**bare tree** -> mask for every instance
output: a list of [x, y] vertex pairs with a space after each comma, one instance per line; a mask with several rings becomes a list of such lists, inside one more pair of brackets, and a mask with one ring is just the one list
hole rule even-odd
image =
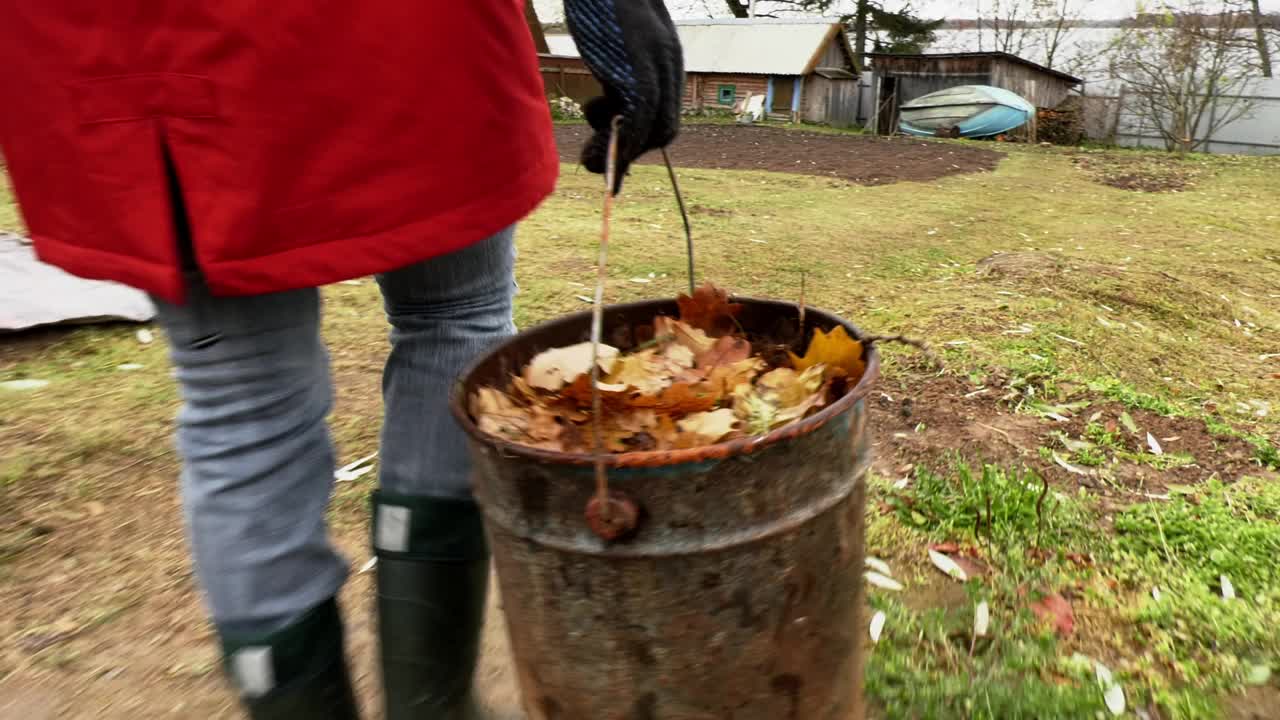
[[976, 0], [979, 50], [993, 50], [1018, 55], [1039, 61], [1052, 69], [1058, 69], [1065, 64], [1078, 64], [1089, 59], [1080, 57], [1081, 53], [1070, 53], [1074, 39], [1081, 28], [1087, 8], [1094, 0]]
[[1274, 32], [1272, 17], [1262, 13], [1258, 0], [1222, 0], [1222, 11], [1231, 13], [1236, 17], [1232, 18], [1236, 31], [1234, 35], [1221, 39], [1245, 51], [1241, 56], [1242, 61], [1246, 62], [1251, 71], [1267, 78], [1273, 77], [1273, 69], [1270, 34]]
[[976, 5], [980, 49], [984, 49], [989, 45], [992, 50], [1021, 56], [1030, 46], [1032, 33], [1032, 18], [1035, 0], [977, 0]]
[[1130, 28], [1116, 41], [1112, 56], [1112, 75], [1123, 81], [1129, 106], [1127, 110], [1158, 131], [1170, 151], [1188, 152], [1200, 149], [1216, 132], [1252, 111], [1252, 102], [1245, 98], [1251, 81], [1238, 39], [1248, 26], [1247, 16], [1234, 11], [1229, 0], [1221, 0], [1213, 7], [1203, 0], [1196, 0], [1180, 14], [1167, 8], [1162, 20], [1153, 27]]
[[[1051, 69], [1057, 68], [1062, 62], [1062, 52], [1071, 47], [1073, 37], [1079, 29], [1091, 0], [1033, 0], [1039, 38], [1039, 45], [1043, 48], [1044, 65]], [[1071, 61], [1078, 63], [1083, 59], [1076, 57]]]
[[1264, 23], [1265, 19], [1260, 9], [1260, 0], [1248, 0], [1250, 16], [1254, 27], [1256, 48], [1259, 56], [1260, 71], [1264, 78], [1273, 78], [1273, 72], [1269, 40]]
[[[762, 6], [756, 9], [756, 17], [776, 17], [778, 12], [797, 11], [825, 11], [837, 0], [771, 0], [766, 7]], [[752, 3], [748, 0], [724, 0], [726, 7], [733, 16], [739, 18], [747, 18], [751, 15]]]

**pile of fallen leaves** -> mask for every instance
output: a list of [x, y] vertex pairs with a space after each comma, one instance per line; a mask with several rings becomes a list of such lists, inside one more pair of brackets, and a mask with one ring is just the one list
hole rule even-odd
[[[817, 412], [852, 389], [864, 373], [863, 346], [840, 326], [828, 333], [816, 329], [803, 357], [775, 339], [750, 337], [736, 320], [743, 306], [731, 302], [726, 291], [707, 284], [690, 295], [678, 297], [679, 318], [660, 316], [653, 319], [651, 339], [627, 351], [601, 344], [598, 355], [603, 447], [611, 453], [693, 448], [768, 432]], [[470, 397], [470, 414], [482, 431], [521, 445], [557, 451], [586, 452], [594, 451], [591, 380], [592, 344], [584, 343], [541, 352], [504, 388], [482, 387]]]

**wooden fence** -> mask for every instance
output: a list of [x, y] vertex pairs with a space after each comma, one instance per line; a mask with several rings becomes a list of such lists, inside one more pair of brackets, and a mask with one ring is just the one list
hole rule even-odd
[[546, 95], [550, 98], [568, 97], [580, 103], [603, 93], [602, 87], [586, 68], [580, 57], [539, 54], [540, 68]]

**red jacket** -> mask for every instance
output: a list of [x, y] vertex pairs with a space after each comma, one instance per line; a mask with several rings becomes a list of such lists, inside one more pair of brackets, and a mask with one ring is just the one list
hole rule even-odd
[[253, 294], [318, 285], [395, 268], [469, 245], [527, 215], [552, 190], [559, 166], [536, 56], [520, 0], [6, 0], [0, 3], [0, 144], [39, 257], [80, 276], [121, 281], [178, 302], [185, 294], [163, 155], [172, 157], [190, 220], [197, 263], [214, 294]]

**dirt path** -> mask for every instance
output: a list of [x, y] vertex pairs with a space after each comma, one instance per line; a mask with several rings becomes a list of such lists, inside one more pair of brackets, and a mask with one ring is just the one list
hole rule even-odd
[[[67, 665], [58, 669], [26, 668], [0, 682], [0, 720], [120, 720], [164, 717], [227, 720], [242, 718], [217, 670], [213, 639], [202, 626], [197, 597], [187, 588], [173, 596], [176, 604], [168, 615], [132, 611], [122, 622], [103, 625], [75, 640], [67, 638], [65, 648], [84, 646], [84, 652], [67, 653]], [[379, 691], [374, 658], [376, 650], [372, 612], [371, 575], [354, 577], [342, 594], [348, 627], [348, 651], [365, 718], [378, 718]], [[506, 630], [495, 592], [484, 634], [482, 663], [477, 671], [477, 689], [490, 720], [521, 720], [519, 693], [510, 666]]]
[[[908, 139], [811, 132], [730, 125], [688, 125], [670, 150], [674, 161], [679, 167], [708, 169], [771, 171], [836, 178], [863, 185], [883, 185], [906, 181], [927, 182], [952, 175], [993, 170], [1004, 154], [974, 144], [944, 143]], [[576, 163], [583, 143], [592, 131], [586, 125], [557, 126], [556, 136], [562, 160]], [[652, 154], [641, 159], [642, 163], [661, 163], [660, 155]]]

